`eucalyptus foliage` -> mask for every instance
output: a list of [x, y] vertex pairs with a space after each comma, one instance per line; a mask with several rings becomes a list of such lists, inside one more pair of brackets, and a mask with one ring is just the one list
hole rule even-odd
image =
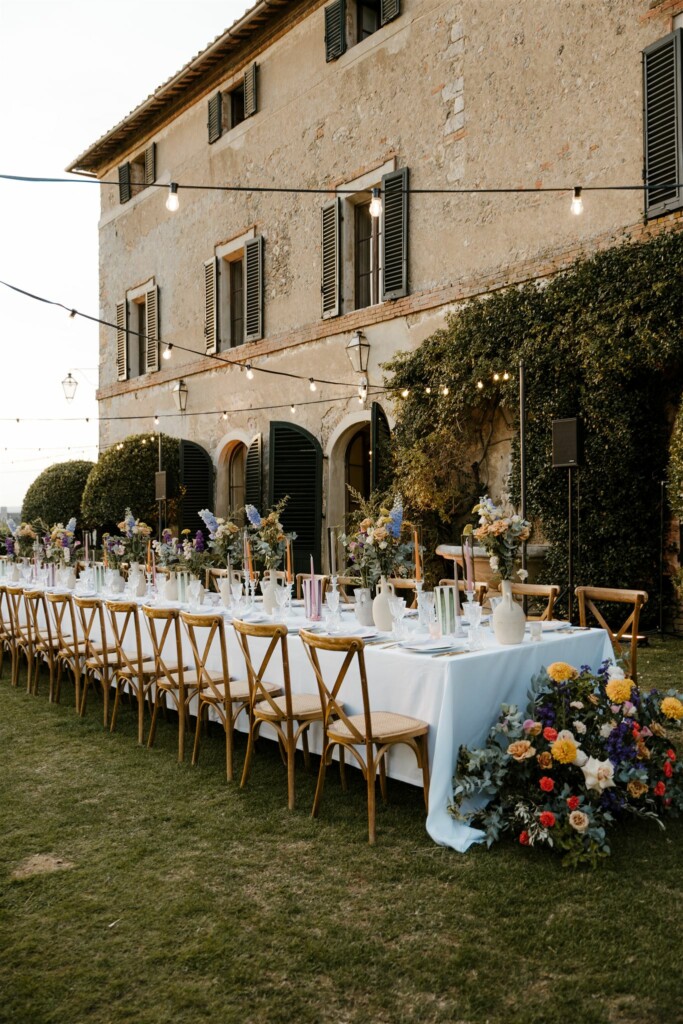
[[52, 465], [39, 474], [27, 490], [22, 509], [22, 518], [28, 522], [40, 521], [45, 524], [65, 523], [75, 516], [79, 530], [82, 525], [81, 503], [85, 486], [94, 463], [86, 460], [72, 460]]
[[[122, 443], [122, 449], [113, 446], [103, 453], [91, 472], [84, 490], [82, 508], [86, 525], [100, 529], [106, 525], [112, 530], [122, 517], [126, 508], [133, 508], [141, 519], [150, 524], [157, 524], [158, 509], [155, 497], [155, 474], [159, 466], [158, 437], [151, 438], [149, 434], [129, 435]], [[173, 496], [174, 481], [178, 480], [179, 458], [179, 444], [178, 439], [162, 434], [162, 465], [172, 485], [168, 495]], [[168, 519], [172, 520], [173, 516], [169, 510]]]
[[[395, 459], [398, 485], [411, 507], [435, 518], [442, 535], [453, 537], [479, 496], [487, 491], [492, 444], [510, 439], [512, 458], [509, 486], [513, 499], [518, 498], [518, 362], [524, 360], [527, 392], [527, 517], [536, 523], [536, 537], [552, 544], [543, 575], [549, 580], [565, 581], [567, 551], [567, 471], [552, 468], [551, 420], [579, 415], [584, 429], [584, 460], [578, 472], [575, 500], [580, 518], [575, 583], [623, 587], [643, 587], [656, 595], [660, 537], [660, 500], [666, 475], [671, 424], [683, 387], [683, 234], [670, 232], [647, 242], [621, 245], [579, 262], [543, 287], [537, 284], [511, 288], [471, 302], [449, 316], [445, 327], [434, 334], [414, 353], [401, 353], [383, 368], [396, 397]], [[510, 379], [492, 380], [506, 369]]]

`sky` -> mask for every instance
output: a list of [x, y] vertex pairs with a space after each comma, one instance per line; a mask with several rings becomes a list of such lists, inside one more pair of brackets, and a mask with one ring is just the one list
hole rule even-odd
[[[68, 178], [63, 169], [200, 51], [254, 3], [233, 0], [0, 0], [0, 174]], [[19, 509], [28, 486], [47, 465], [75, 458], [97, 459], [98, 325], [0, 286], [0, 507]], [[99, 315], [98, 260], [99, 187], [94, 184], [30, 184], [0, 180], [0, 281], [95, 316]], [[60, 383], [70, 371], [79, 383], [74, 400], [68, 404]]]

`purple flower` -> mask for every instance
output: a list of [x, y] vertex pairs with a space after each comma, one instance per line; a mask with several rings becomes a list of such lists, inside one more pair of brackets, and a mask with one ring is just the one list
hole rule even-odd
[[204, 537], [202, 531], [198, 530], [195, 536], [194, 544], [196, 552], [202, 552], [205, 550], [205, 546]]
[[12, 537], [7, 537], [5, 541], [6, 549], [7, 554], [11, 556], [14, 555], [14, 541]]
[[166, 528], [162, 532], [162, 542], [166, 544], [170, 543], [172, 539], [172, 533], [170, 529]]
[[214, 514], [208, 509], [204, 509], [199, 512], [199, 515], [205, 524], [212, 538], [218, 530], [218, 522]]
[[69, 539], [68, 537], [65, 533], [62, 537], [61, 541], [61, 545], [64, 549], [69, 547]]

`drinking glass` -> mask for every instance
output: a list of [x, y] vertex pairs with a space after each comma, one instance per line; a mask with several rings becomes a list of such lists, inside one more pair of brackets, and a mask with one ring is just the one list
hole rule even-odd
[[426, 631], [429, 627], [429, 624], [433, 616], [436, 617], [435, 596], [433, 592], [420, 592], [418, 599], [418, 615], [420, 623]]
[[542, 635], [542, 622], [539, 620], [529, 622], [530, 641], [535, 642], [540, 642]]
[[231, 582], [230, 586], [233, 603], [238, 604], [242, 596], [242, 584], [238, 582]]
[[199, 597], [202, 585], [199, 580], [193, 580], [190, 584], [188, 589], [190, 598], [190, 605], [195, 608], [199, 608]]
[[334, 589], [327, 592], [326, 597], [326, 604], [334, 615], [337, 612], [339, 607], [340, 597], [338, 590]]
[[286, 609], [289, 597], [289, 587], [282, 585], [278, 585], [275, 589], [275, 596], [279, 620], [284, 622], [285, 616], [285, 609]]
[[393, 628], [392, 635], [397, 639], [403, 638], [403, 630], [402, 621], [406, 611], [406, 603], [405, 599], [397, 597], [389, 597], [389, 607], [393, 622]]
[[469, 624], [471, 628], [479, 628], [481, 624], [482, 610], [481, 605], [474, 601], [469, 603], [467, 609]]

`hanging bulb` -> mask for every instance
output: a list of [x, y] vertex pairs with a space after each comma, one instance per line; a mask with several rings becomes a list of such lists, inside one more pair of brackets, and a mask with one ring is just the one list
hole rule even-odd
[[253, 380], [254, 376], [254, 373], [250, 364], [247, 364], [246, 375], [248, 380]]
[[290, 407], [290, 412], [293, 414], [297, 413], [296, 412], [296, 407], [293, 403]]
[[157, 426], [159, 425], [159, 417], [156, 415], [155, 414], [154, 421], [154, 425]]
[[380, 188], [376, 187], [372, 189], [372, 196], [369, 208], [370, 215], [374, 218], [380, 217], [382, 212], [382, 205], [381, 192]]
[[430, 386], [427, 386], [425, 389], [426, 394], [431, 394], [432, 389], [431, 388]]
[[406, 388], [401, 391], [401, 397], [406, 398], [409, 396], [409, 389]]
[[176, 182], [171, 182], [169, 186], [169, 193], [165, 204], [168, 211], [172, 212], [176, 212], [179, 208], [178, 186]]
[[483, 382], [480, 380], [479, 380], [476, 385], [476, 386], [478, 390], [482, 390], [484, 386]]
[[317, 386], [314, 379], [313, 378], [309, 378], [309, 388], [311, 392], [315, 392], [317, 390]]
[[144, 437], [141, 441], [142, 446], [143, 445], [146, 445], [146, 440]]
[[77, 313], [76, 309], [72, 309], [69, 313], [69, 318], [73, 319], [76, 317]]
[[171, 358], [173, 346], [171, 343], [168, 343], [162, 355], [163, 359], [167, 360]]
[[448, 396], [449, 392], [449, 388], [446, 386], [444, 386], [442, 390], [442, 394], [445, 396]]
[[500, 374], [496, 372], [496, 373], [493, 374], [493, 380], [494, 382], [498, 382], [500, 379]]
[[223, 421], [227, 420], [227, 411], [223, 411], [222, 416]]
[[573, 196], [571, 204], [571, 213], [575, 215], [580, 215], [583, 211], [582, 187], [580, 186], [574, 186]]
[[508, 381], [510, 377], [510, 375], [508, 371], [505, 371], [503, 374], [503, 379], [504, 381]]

